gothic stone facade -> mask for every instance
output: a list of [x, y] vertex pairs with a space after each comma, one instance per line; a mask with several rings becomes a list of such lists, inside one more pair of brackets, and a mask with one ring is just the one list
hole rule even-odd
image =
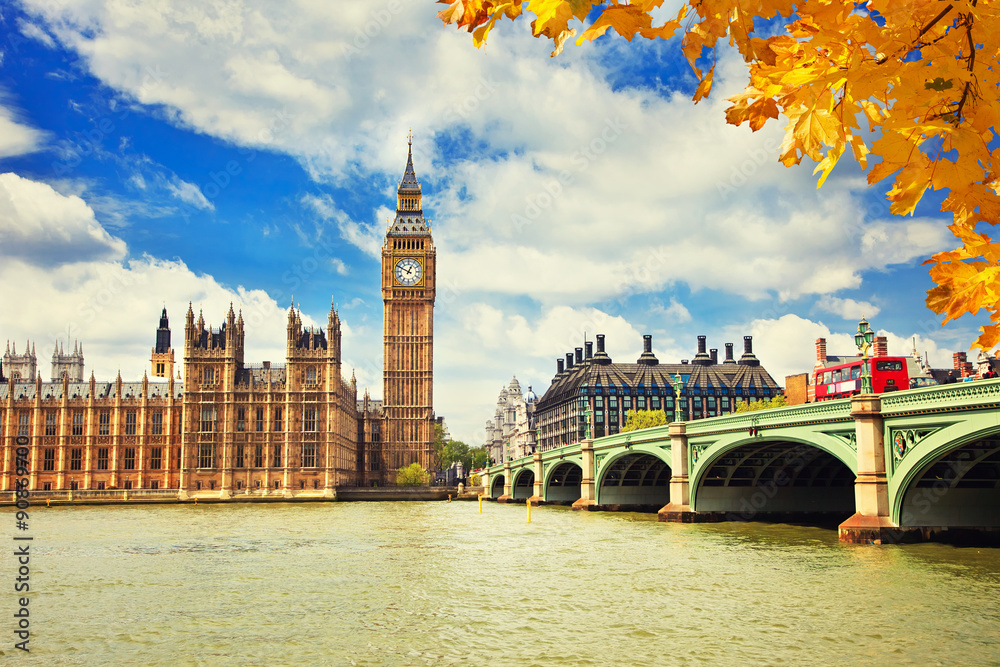
[[[433, 437], [433, 309], [435, 290], [435, 248], [422, 211], [420, 187], [413, 170], [411, 149], [398, 193], [396, 220], [387, 232], [383, 249], [384, 347], [384, 400], [358, 399], [356, 381], [342, 379], [340, 315], [331, 307], [326, 329], [303, 327], [301, 313], [289, 307], [285, 364], [247, 364], [244, 359], [244, 321], [231, 307], [221, 327], [214, 329], [189, 305], [184, 329], [183, 380], [174, 378], [174, 354], [165, 307], [150, 360], [153, 376], [167, 381], [115, 382], [79, 381], [83, 366], [82, 347], [67, 356], [58, 347], [53, 359], [53, 382], [42, 382], [32, 349], [21, 356], [9, 350], [4, 365], [15, 373], [5, 382], [0, 369], [0, 434], [4, 474], [14, 471], [19, 442], [28, 446], [30, 490], [83, 490], [178, 489], [181, 496], [204, 495], [223, 498], [241, 495], [331, 497], [335, 486], [393, 484], [396, 470], [413, 462], [430, 466]], [[0, 490], [11, 491], [14, 475], [3, 474]]]

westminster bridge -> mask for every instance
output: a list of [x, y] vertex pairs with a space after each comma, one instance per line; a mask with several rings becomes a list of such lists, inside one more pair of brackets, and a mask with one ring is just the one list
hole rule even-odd
[[483, 476], [486, 495], [500, 501], [572, 504], [575, 509], [657, 510], [661, 521], [689, 522], [737, 520], [804, 521], [831, 520], [838, 523], [842, 542], [879, 543], [987, 534], [994, 539], [1000, 531], [1000, 379], [961, 383], [681, 422], [584, 441], [490, 467]]

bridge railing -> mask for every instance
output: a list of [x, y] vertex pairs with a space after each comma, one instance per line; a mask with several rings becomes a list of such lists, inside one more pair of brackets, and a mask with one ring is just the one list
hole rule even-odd
[[738, 430], [753, 427], [770, 427], [817, 421], [830, 421], [840, 419], [850, 419], [851, 405], [849, 398], [761, 410], [700, 419], [687, 422], [686, 433], [690, 435], [723, 430]]
[[1000, 407], [1000, 379], [987, 379], [941, 385], [886, 394], [881, 396], [881, 411], [883, 415], [912, 411], [916, 409], [932, 409], [945, 407], [968, 408], [980, 405], [984, 407]]

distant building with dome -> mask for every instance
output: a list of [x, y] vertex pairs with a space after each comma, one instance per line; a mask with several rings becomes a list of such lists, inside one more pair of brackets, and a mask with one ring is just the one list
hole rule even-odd
[[484, 446], [490, 459], [495, 462], [519, 458], [534, 453], [536, 446], [535, 408], [538, 399], [529, 385], [527, 392], [523, 394], [519, 383], [515, 375], [507, 387], [501, 388], [493, 420], [486, 421], [486, 441]]

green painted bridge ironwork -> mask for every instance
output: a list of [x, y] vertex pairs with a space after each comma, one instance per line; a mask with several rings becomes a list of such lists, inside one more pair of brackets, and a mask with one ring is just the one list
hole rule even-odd
[[557, 448], [488, 468], [484, 481], [488, 496], [498, 500], [572, 504], [575, 509], [658, 510], [660, 520], [686, 522], [736, 520], [837, 521], [842, 541], [876, 543], [930, 538], [944, 531], [1000, 532], [1000, 380], [984, 380], [715, 417], [622, 433]]

